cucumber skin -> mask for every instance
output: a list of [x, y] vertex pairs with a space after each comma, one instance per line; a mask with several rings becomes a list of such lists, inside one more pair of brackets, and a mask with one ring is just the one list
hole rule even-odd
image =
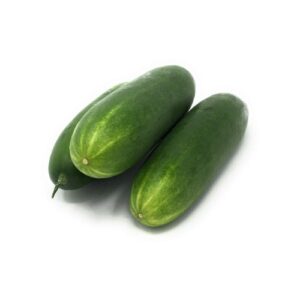
[[156, 227], [164, 225], [173, 221], [186, 211], [207, 189], [224, 165], [232, 155], [243, 136], [247, 125], [248, 112], [244, 103], [233, 95], [227, 94], [216, 94], [199, 103], [176, 125], [152, 154], [135, 178], [131, 192], [130, 209], [133, 216], [141, 223], [150, 227]]
[[48, 169], [50, 178], [55, 185], [60, 181], [59, 187], [66, 190], [79, 188], [93, 180], [93, 178], [88, 177], [77, 170], [72, 163], [69, 151], [69, 146], [71, 137], [75, 127], [84, 114], [94, 105], [105, 98], [108, 95], [120, 87], [123, 84], [118, 84], [105, 92], [98, 97], [77, 114], [61, 133], [56, 141], [51, 154], [50, 157]]
[[178, 66], [166, 66], [151, 71], [124, 85], [114, 93], [88, 111], [77, 125], [72, 136], [70, 146], [70, 152], [73, 163], [81, 172], [91, 177], [100, 178], [107, 178], [120, 174], [134, 165], [165, 135], [191, 106], [195, 92], [194, 80], [188, 71]]

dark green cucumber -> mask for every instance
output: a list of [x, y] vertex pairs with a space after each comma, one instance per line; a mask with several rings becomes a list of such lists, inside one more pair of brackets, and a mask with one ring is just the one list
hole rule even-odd
[[192, 103], [195, 91], [193, 78], [188, 71], [178, 66], [167, 66], [152, 70], [135, 80], [124, 85], [88, 111], [77, 124], [70, 142], [70, 152], [73, 163], [81, 172], [91, 177], [100, 178], [112, 177], [123, 172], [131, 167], [139, 161], [183, 115], [188, 110]]
[[130, 206], [133, 216], [144, 225], [154, 227], [164, 225], [174, 220], [190, 207], [207, 189], [210, 184], [230, 157], [242, 138], [247, 124], [247, 109], [244, 103], [233, 95], [227, 94], [218, 94], [208, 98], [197, 105], [176, 125], [152, 154], [140, 171], [134, 181], [131, 194]]
[[53, 198], [58, 188], [67, 189], [75, 189], [80, 187], [88, 183], [94, 179], [86, 176], [77, 170], [74, 166], [71, 160], [69, 150], [70, 139], [76, 125], [83, 115], [94, 105], [103, 99], [121, 86], [123, 84], [120, 84], [110, 89], [101, 95], [93, 101], [80, 112], [74, 118], [61, 133], [56, 142], [52, 151], [49, 162], [49, 174], [51, 179], [55, 186], [52, 196]]

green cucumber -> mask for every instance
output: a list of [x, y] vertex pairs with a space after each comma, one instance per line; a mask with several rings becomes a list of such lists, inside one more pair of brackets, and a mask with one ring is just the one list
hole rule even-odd
[[151, 155], [137, 175], [134, 181], [131, 193], [130, 208], [132, 215], [142, 224], [152, 227], [162, 226], [176, 219], [182, 214], [204, 193], [233, 153], [242, 138], [247, 125], [248, 114], [245, 104], [233, 95], [227, 94], [216, 94], [199, 103], [175, 126]]
[[71, 138], [70, 147], [71, 158], [74, 164], [82, 173], [95, 178], [107, 178], [120, 174], [134, 165], [165, 135], [191, 106], [194, 96], [195, 90], [193, 78], [187, 70], [178, 66], [166, 66], [151, 71], [124, 85], [88, 111], [78, 123]]
[[75, 127], [84, 114], [94, 105], [119, 88], [123, 84], [119, 84], [110, 89], [101, 95], [93, 101], [74, 117], [73, 119], [62, 132], [58, 138], [55, 144], [50, 157], [49, 164], [49, 174], [51, 179], [55, 186], [52, 196], [52, 199], [59, 188], [66, 189], [75, 189], [80, 187], [88, 183], [94, 179], [86, 176], [77, 170], [74, 166], [71, 160], [69, 150], [69, 146], [71, 137]]

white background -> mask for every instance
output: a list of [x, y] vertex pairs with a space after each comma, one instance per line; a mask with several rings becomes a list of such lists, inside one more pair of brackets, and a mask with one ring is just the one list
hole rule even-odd
[[[299, 176], [300, 82], [299, 1], [232, 1], [175, 1], [100, 1], [25, 1], [1, 0], [0, 5], [0, 102], [1, 121], [0, 266], [0, 298], [4, 300], [27, 299], [33, 300], [122, 299], [300, 299], [300, 205]], [[243, 145], [228, 167], [210, 191], [186, 217], [165, 229], [148, 230], [134, 223], [128, 211], [130, 186], [135, 170], [107, 182], [89, 186], [79, 191], [67, 192], [59, 191], [55, 199], [50, 198], [53, 186], [48, 177], [48, 160], [53, 145], [59, 133], [79, 110], [109, 87], [117, 83], [130, 80], [153, 68], [169, 64], [178, 64], [190, 70], [197, 84], [196, 103], [214, 93], [231, 92], [243, 99], [249, 107], [249, 124]]]

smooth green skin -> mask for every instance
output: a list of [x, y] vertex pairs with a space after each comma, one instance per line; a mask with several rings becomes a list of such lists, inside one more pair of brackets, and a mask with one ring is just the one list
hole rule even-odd
[[132, 215], [142, 224], [152, 227], [162, 226], [176, 219], [188, 209], [204, 193], [233, 153], [242, 138], [247, 125], [248, 114], [245, 104], [233, 95], [227, 94], [216, 94], [199, 103], [176, 125], [152, 154], [140, 171], [134, 181], [131, 193], [130, 207]]
[[193, 78], [188, 71], [178, 66], [168, 66], [155, 69], [122, 86], [115, 92], [96, 105], [86, 113], [76, 126], [70, 142], [70, 152], [73, 163], [82, 173], [95, 178], [106, 178], [114, 176], [123, 172], [131, 167], [147, 154], [152, 147], [167, 133], [190, 107], [194, 98], [195, 88]]
[[77, 170], [72, 163], [69, 151], [69, 146], [71, 137], [75, 127], [84, 114], [94, 105], [119, 88], [123, 84], [119, 84], [110, 89], [101, 95], [93, 101], [80, 112], [74, 118], [61, 133], [56, 142], [52, 151], [49, 162], [49, 174], [52, 181], [56, 186], [53, 195], [53, 197], [58, 188], [67, 189], [65, 190], [79, 188], [93, 180], [92, 178], [86, 176]]

